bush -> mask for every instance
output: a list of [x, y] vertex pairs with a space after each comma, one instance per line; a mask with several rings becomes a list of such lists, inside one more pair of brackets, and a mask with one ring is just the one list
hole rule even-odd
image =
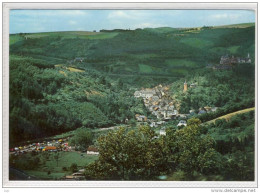
[[76, 168], [78, 167], [76, 163], [72, 163], [70, 167], [70, 171], [74, 173], [75, 171], [76, 173], [78, 169]]

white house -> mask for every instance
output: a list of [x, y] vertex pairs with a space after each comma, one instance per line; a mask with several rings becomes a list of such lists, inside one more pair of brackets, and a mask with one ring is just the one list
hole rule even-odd
[[177, 126], [179, 127], [182, 126], [187, 126], [187, 124], [185, 120], [180, 120], [180, 121]]
[[161, 129], [160, 131], [160, 135], [166, 135], [166, 133], [165, 129]]

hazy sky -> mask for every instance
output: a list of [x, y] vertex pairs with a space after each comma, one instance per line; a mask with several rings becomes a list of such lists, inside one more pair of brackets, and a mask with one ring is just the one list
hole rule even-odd
[[198, 27], [206, 25], [211, 26], [231, 24], [255, 22], [255, 15], [254, 11], [246, 10], [10, 10], [10, 33], [40, 32], [61, 31], [90, 31], [104, 29], [113, 29], [117, 28], [126, 29], [131, 29], [151, 27], [153, 28], [158, 27]]

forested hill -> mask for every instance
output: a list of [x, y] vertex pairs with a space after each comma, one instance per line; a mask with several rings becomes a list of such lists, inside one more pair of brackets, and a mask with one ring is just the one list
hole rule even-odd
[[[248, 85], [254, 84], [254, 77], [250, 76], [254, 73], [254, 62], [245, 66], [233, 71], [223, 73], [205, 69], [207, 63], [219, 63], [220, 56], [228, 54], [238, 57], [246, 57], [249, 52], [253, 62], [254, 60], [254, 47], [255, 27], [252, 23], [245, 25], [239, 25], [216, 27], [186, 28], [181, 29], [167, 28], [104, 31], [100, 32], [54, 32], [31, 34], [10, 34], [10, 145], [29, 139], [47, 136], [82, 127], [96, 128], [109, 126], [134, 120], [136, 114], [147, 115], [147, 111], [142, 101], [133, 97], [134, 89], [142, 87], [150, 87], [160, 84], [172, 84], [173, 94], [178, 94], [177, 99], [182, 101], [182, 111], [187, 112], [190, 107], [197, 108], [203, 105], [222, 105], [228, 102], [241, 102], [245, 98], [249, 98], [250, 105], [254, 96], [254, 87]], [[196, 79], [201, 76], [201, 84], [192, 91], [188, 91], [188, 95], [182, 95], [182, 88], [185, 78], [190, 82]], [[220, 84], [219, 88], [228, 91], [228, 95], [218, 93], [218, 89], [212, 89]], [[215, 93], [214, 97], [207, 98], [202, 95], [209, 92]]]
[[93, 128], [106, 127], [117, 124], [124, 123], [126, 119], [131, 120], [136, 113], [145, 114], [147, 113], [141, 100], [138, 100], [133, 97], [133, 91], [129, 90], [120, 80], [114, 81], [93, 70], [84, 70], [70, 67], [68, 68], [60, 64], [51, 67], [43, 60], [11, 55], [10, 60], [10, 142], [11, 146], [21, 141], [53, 135], [83, 127]]
[[140, 86], [147, 86], [151, 83], [171, 82], [188, 74], [195, 69], [199, 69], [204, 67], [208, 64], [212, 64], [219, 63], [219, 60], [222, 55], [228, 54], [240, 57], [246, 57], [249, 52], [254, 61], [254, 48], [255, 28], [254, 24], [240, 24], [236, 25], [213, 27], [185, 28], [151, 28], [131, 30], [101, 30], [101, 32], [56, 32], [29, 34], [18, 34], [10, 35], [10, 51], [12, 54], [31, 57], [37, 59], [42, 59], [51, 64], [61, 63], [70, 65], [72, 60], [76, 58], [83, 58], [85, 61], [74, 64], [78, 67], [87, 68], [93, 68], [99, 71], [104, 72], [112, 78], [118, 78], [118, 73], [123, 81]]

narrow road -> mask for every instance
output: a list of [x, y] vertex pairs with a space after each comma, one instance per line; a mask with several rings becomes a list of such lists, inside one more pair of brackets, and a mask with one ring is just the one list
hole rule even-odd
[[231, 113], [225, 115], [212, 120], [208, 121], [202, 124], [208, 124], [215, 123], [215, 121], [220, 119], [224, 119], [228, 121], [234, 116], [238, 114], [241, 114], [255, 110], [255, 107], [251, 107], [253, 108], [249, 108], [241, 110]]

